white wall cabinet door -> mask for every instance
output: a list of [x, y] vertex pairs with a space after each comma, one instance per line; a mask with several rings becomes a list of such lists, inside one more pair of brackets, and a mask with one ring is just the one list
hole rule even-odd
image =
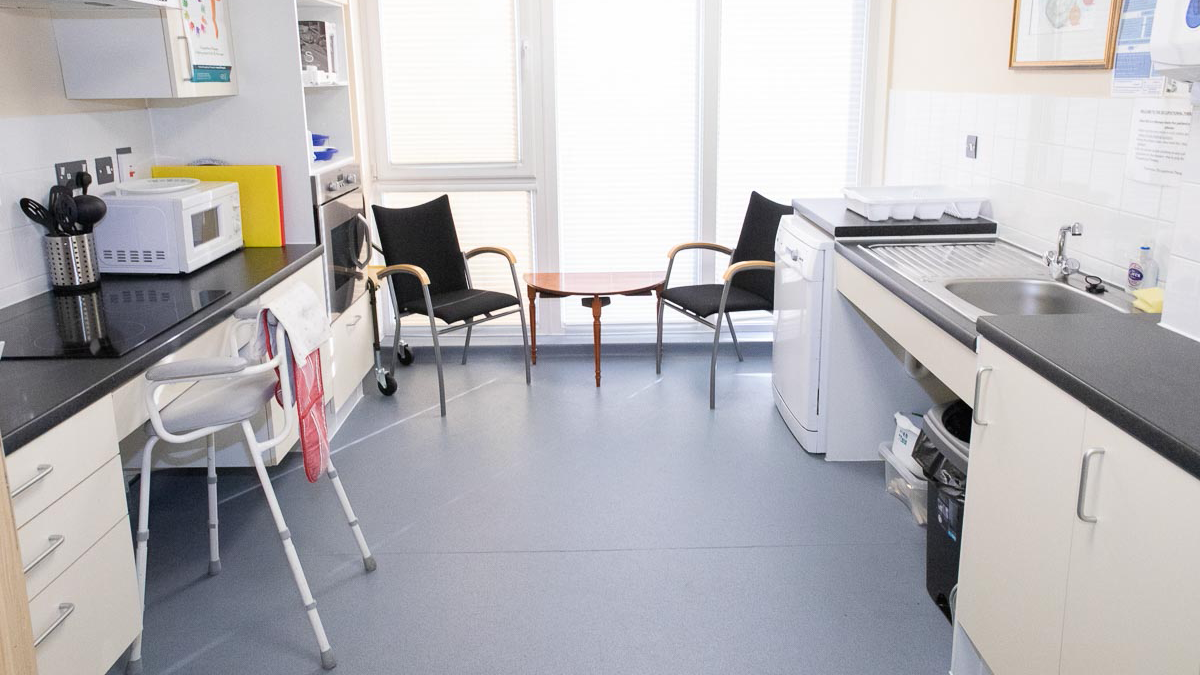
[[1074, 523], [1075, 491], [1070, 487], [1078, 477], [1086, 409], [1083, 405], [986, 341], [980, 343], [979, 366], [992, 368], [982, 374], [978, 416], [987, 425], [973, 424], [970, 483], [967, 495], [957, 603], [958, 619], [995, 673], [1033, 675], [1058, 672], [1071, 540]]
[[1097, 521], [1093, 523], [1075, 519], [1067, 593], [1061, 672], [1070, 675], [1117, 673], [1194, 674], [1200, 671], [1200, 531], [1195, 522], [1200, 511], [1200, 481], [1091, 411], [1087, 416], [1084, 448], [1098, 450], [1091, 456], [1082, 514]]

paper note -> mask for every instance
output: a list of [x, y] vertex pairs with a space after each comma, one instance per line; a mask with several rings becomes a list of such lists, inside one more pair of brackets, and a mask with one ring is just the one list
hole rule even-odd
[[1150, 43], [1156, 0], [1126, 0], [1123, 4], [1117, 38], [1111, 88], [1111, 95], [1128, 97], [1143, 96], [1159, 96], [1164, 93], [1167, 78], [1156, 73], [1153, 69], [1151, 60]]
[[181, 16], [190, 57], [192, 70], [190, 77], [192, 82], [231, 82], [232, 61], [230, 55], [226, 0], [181, 0], [182, 9]]
[[1127, 157], [1126, 176], [1131, 179], [1146, 183], [1170, 186], [1179, 185], [1182, 179], [1183, 170], [1193, 112], [1193, 107], [1187, 98], [1140, 98], [1135, 103]]

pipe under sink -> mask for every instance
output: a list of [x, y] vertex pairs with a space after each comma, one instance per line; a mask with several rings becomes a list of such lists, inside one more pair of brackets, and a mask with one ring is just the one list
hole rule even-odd
[[986, 315], [1037, 314], [1075, 314], [1131, 311], [1132, 298], [1119, 287], [1105, 283], [1102, 295], [1086, 292], [1082, 274], [1071, 275], [1066, 282], [1051, 279], [1049, 269], [1032, 253], [1005, 241], [997, 240], [982, 242], [960, 242], [882, 243], [865, 246], [866, 250], [882, 263], [933, 295], [970, 320]]

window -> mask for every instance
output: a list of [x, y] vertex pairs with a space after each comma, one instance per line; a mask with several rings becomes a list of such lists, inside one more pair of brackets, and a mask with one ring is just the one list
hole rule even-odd
[[865, 1], [849, 0], [814, 3], [779, 0], [740, 0], [723, 2], [721, 13], [720, 68], [718, 133], [716, 241], [732, 247], [736, 243], [751, 190], [774, 200], [788, 205], [793, 197], [840, 196], [843, 187], [857, 183], [864, 58]]
[[[392, 206], [414, 204], [449, 192], [463, 247], [491, 244], [513, 248], [523, 271], [665, 270], [669, 248], [692, 240], [735, 244], [751, 190], [784, 204], [799, 196], [836, 196], [845, 185], [859, 183], [868, 0], [832, 0], [822, 3], [787, 0], [375, 0], [378, 21], [366, 21], [373, 69], [370, 92], [377, 198]], [[672, 284], [717, 283], [726, 257], [689, 251], [677, 257]], [[591, 324], [590, 311], [573, 302], [549, 301], [539, 313], [540, 333], [555, 333], [565, 325]], [[604, 310], [604, 322], [650, 327], [654, 320], [653, 298], [621, 298]], [[476, 286], [509, 292], [512, 281], [501, 261], [481, 260], [471, 267]], [[700, 328], [669, 311], [666, 318]]]
[[[563, 271], [665, 271], [669, 248], [695, 238], [698, 209], [698, 143], [699, 9], [697, 0], [607, 0], [603, 2], [560, 2], [555, 5], [555, 42], [558, 214], [561, 262]], [[605, 321], [649, 323], [654, 321], [654, 300], [621, 299], [604, 310]], [[592, 324], [591, 312], [577, 303], [564, 303], [564, 322]], [[674, 283], [687, 283], [694, 278], [694, 266], [683, 265], [673, 273]]]

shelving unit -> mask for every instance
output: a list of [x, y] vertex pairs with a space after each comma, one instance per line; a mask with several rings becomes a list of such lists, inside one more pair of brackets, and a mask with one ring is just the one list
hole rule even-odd
[[304, 85], [305, 112], [308, 129], [313, 133], [328, 135], [327, 147], [337, 148], [339, 152], [329, 160], [317, 161], [310, 158], [310, 172], [321, 171], [354, 158], [356, 154], [353, 105], [349, 83], [348, 5], [334, 0], [300, 0], [297, 4], [297, 21], [321, 21], [332, 25], [335, 82]]

